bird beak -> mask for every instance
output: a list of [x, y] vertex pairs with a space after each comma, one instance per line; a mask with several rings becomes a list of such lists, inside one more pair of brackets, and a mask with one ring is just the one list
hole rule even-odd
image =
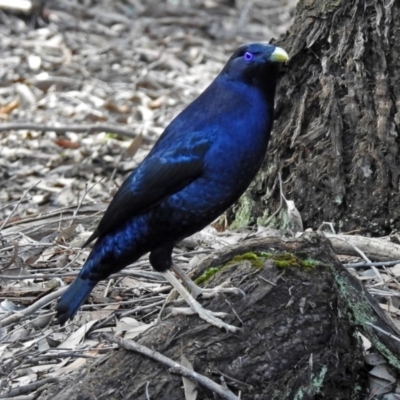
[[286, 51], [283, 49], [279, 47], [276, 47], [272, 54], [270, 55], [269, 60], [273, 62], [281, 62], [279, 63], [286, 62], [289, 58], [289, 57]]

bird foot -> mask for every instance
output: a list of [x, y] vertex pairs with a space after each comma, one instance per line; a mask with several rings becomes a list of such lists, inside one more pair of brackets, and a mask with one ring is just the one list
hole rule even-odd
[[167, 309], [170, 313], [169, 316], [186, 315], [193, 315], [197, 314], [201, 318], [210, 324], [222, 329], [224, 329], [230, 332], [236, 332], [240, 331], [240, 328], [223, 322], [220, 318], [223, 318], [229, 315], [228, 313], [220, 312], [214, 312], [206, 309], [202, 307], [196, 307], [196, 311], [190, 307], [171, 307]]
[[[197, 314], [197, 312], [191, 308], [189, 307], [168, 307], [168, 311], [170, 312], [169, 316], [186, 315], [186, 316], [193, 315]], [[223, 312], [215, 312], [208, 310], [204, 309], [204, 311], [206, 311], [210, 314], [211, 314], [215, 317], [220, 318], [224, 318], [230, 314]]]
[[201, 288], [198, 286], [194, 284], [190, 287], [192, 296], [196, 299], [199, 295], [203, 298], [209, 298], [214, 297], [220, 294], [221, 293], [228, 293], [232, 294], [245, 296], [245, 292], [242, 290], [238, 288], [234, 287], [229, 287], [230, 283], [228, 282], [227, 282], [222, 283], [222, 284], [212, 288]]
[[[197, 314], [201, 318], [212, 325], [230, 332], [235, 332], [240, 331], [240, 328], [228, 324], [219, 319], [224, 317], [229, 314], [219, 312], [215, 312], [208, 310], [204, 309], [201, 305], [185, 288], [182, 284], [175, 276], [172, 272], [168, 270], [164, 272], [164, 276], [179, 293], [186, 302], [190, 307], [189, 314]], [[183, 312], [189, 315], [186, 307]]]
[[204, 298], [210, 298], [216, 296], [220, 293], [224, 293], [239, 294], [245, 297], [245, 292], [238, 288], [234, 287], [230, 287], [230, 283], [231, 282], [227, 281], [213, 288], [201, 288], [190, 279], [176, 264], [172, 264], [171, 268], [175, 273], [184, 283], [189, 290], [193, 298], [195, 299], [200, 296]]

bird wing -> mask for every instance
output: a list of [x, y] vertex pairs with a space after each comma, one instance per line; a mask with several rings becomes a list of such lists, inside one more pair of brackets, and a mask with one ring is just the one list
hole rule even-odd
[[124, 182], [115, 195], [96, 229], [86, 242], [83, 247], [100, 236], [113, 231], [135, 216], [152, 208], [169, 196], [179, 191], [203, 173], [203, 167], [204, 157], [211, 144], [210, 139], [204, 139], [204, 135], [192, 134], [190, 139], [186, 139], [179, 147], [165, 149], [172, 146], [157, 146], [128, 178]]

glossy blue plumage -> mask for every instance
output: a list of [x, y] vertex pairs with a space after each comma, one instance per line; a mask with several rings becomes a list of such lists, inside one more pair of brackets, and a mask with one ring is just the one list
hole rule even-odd
[[205, 91], [172, 121], [146, 158], [126, 180], [113, 199], [98, 227], [88, 241], [97, 240], [89, 257], [77, 278], [60, 300], [57, 306], [58, 318], [61, 324], [72, 318], [98, 281], [120, 270], [150, 251], [150, 262], [155, 269], [162, 272], [171, 267], [171, 255], [173, 247], [178, 241], [200, 230], [210, 223], [239, 198], [248, 186], [260, 167], [267, 149], [273, 118], [273, 104], [278, 67], [274, 46], [256, 43], [240, 47], [232, 56], [222, 71]]

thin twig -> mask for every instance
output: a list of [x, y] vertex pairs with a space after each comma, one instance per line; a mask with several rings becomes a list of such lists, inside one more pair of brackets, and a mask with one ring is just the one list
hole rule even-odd
[[49, 383], [56, 383], [60, 380], [59, 379], [54, 377], [50, 377], [30, 384], [13, 389], [3, 394], [0, 394], [0, 399], [5, 399], [9, 397], [13, 397], [36, 390], [41, 387]]
[[62, 295], [67, 289], [66, 287], [60, 289], [45, 296], [30, 306], [23, 310], [19, 312], [17, 312], [12, 315], [0, 320], [0, 327], [4, 327], [12, 324], [32, 314], [39, 309], [45, 306]]
[[[143, 297], [132, 300], [120, 301], [95, 304], [96, 307], [105, 307], [113, 305], [128, 305], [151, 301], [152, 303], [147, 306], [151, 307], [157, 303], [157, 305], [163, 304], [164, 300], [155, 301], [154, 297], [159, 298], [158, 297], [160, 296], [153, 296], [153, 297], [147, 298], [143, 298]], [[87, 305], [82, 305], [80, 309], [82, 309], [93, 308], [94, 304], [85, 304]]]
[[[85, 189], [84, 193], [82, 197], [78, 203], [77, 207], [74, 211], [73, 213], [73, 217], [76, 217], [82, 205], [84, 200], [89, 192], [98, 184], [104, 179], [102, 177], [101, 179], [93, 183], [89, 188], [87, 187], [88, 185], [89, 184], [85, 183]], [[70, 225], [74, 224], [74, 220], [72, 220]]]
[[103, 297], [107, 297], [107, 295], [111, 285], [114, 281], [114, 279], [110, 279], [107, 284], [106, 287], [105, 291], [104, 292]]
[[[372, 264], [368, 257], [366, 256], [364, 252], [348, 240], [341, 238], [337, 236], [333, 236], [337, 239], [346, 243], [352, 247], [366, 262]], [[384, 280], [381, 275], [380, 273], [375, 266], [371, 265], [371, 268], [374, 272], [376, 276], [379, 280], [380, 281], [379, 284], [384, 284]]]
[[366, 263], [368, 262], [349, 263], [343, 264], [344, 267], [349, 268], [369, 267], [374, 266], [376, 267], [381, 266], [393, 266], [397, 264], [400, 264], [400, 260], [392, 260], [394, 261], [376, 262], [372, 262]]
[[171, 290], [165, 300], [164, 300], [157, 317], [156, 319], [156, 323], [160, 323], [161, 322], [161, 318], [164, 312], [166, 306], [174, 297], [177, 293], [177, 291], [173, 288], [170, 285]]
[[243, 321], [238, 314], [232, 305], [227, 298], [224, 298], [225, 302], [229, 305], [232, 311], [235, 315], [242, 325], [243, 326], [244, 326], [244, 322]]
[[150, 400], [150, 398], [149, 394], [148, 389], [150, 382], [149, 380], [146, 385], [146, 399], [149, 400]]
[[137, 313], [141, 311], [146, 310], [150, 308], [152, 308], [165, 304], [165, 300], [161, 300], [145, 306], [141, 306], [137, 307], [134, 309], [124, 312], [121, 315], [120, 313], [120, 318]]
[[[280, 196], [280, 201], [279, 206], [275, 212], [265, 221], [264, 226], [268, 226], [270, 222], [280, 211], [283, 205], [282, 198], [282, 196]], [[282, 192], [282, 182], [280, 172], [279, 173], [280, 191], [281, 194]]]
[[[142, 278], [147, 280], [147, 282], [152, 282], [161, 284], [166, 282], [157, 272], [145, 271], [132, 271], [126, 270], [112, 275], [105, 279], [105, 280], [123, 277], [127, 277], [131, 276], [137, 278]], [[16, 280], [33, 279], [60, 278], [64, 277], [77, 276], [79, 273], [79, 271], [74, 271], [72, 272], [45, 274], [13, 275], [0, 275], [1, 279], [8, 280]]]
[[350, 246], [364, 259], [366, 263], [371, 264], [371, 268], [374, 272], [377, 277], [380, 281], [380, 284], [384, 284], [384, 281], [380, 273], [377, 269], [373, 264], [370, 259], [366, 256], [364, 252], [356, 246], [350, 241], [340, 237], [337, 236], [339, 235], [331, 235], [326, 237], [330, 238], [333, 237], [338, 240], [344, 242]]
[[62, 358], [80, 358], [95, 359], [95, 357], [93, 356], [83, 354], [74, 352], [68, 352], [64, 353], [48, 353], [48, 354], [35, 357], [28, 358], [21, 366], [22, 367], [30, 365], [33, 365], [42, 361], [44, 361]]
[[103, 333], [102, 336], [107, 340], [111, 342], [116, 343], [120, 346], [128, 350], [137, 352], [163, 364], [170, 368], [170, 372], [184, 376], [206, 387], [222, 397], [223, 399], [232, 400], [238, 400], [238, 397], [228, 389], [226, 389], [221, 386], [207, 377], [200, 374], [183, 366], [179, 363], [167, 357], [156, 351], [150, 349], [133, 341], [118, 338], [111, 334]]
[[258, 278], [263, 280], [269, 284], [273, 286], [277, 286], [277, 284], [268, 280], [263, 277], [259, 275]]
[[389, 332], [388, 332], [377, 326], [372, 324], [373, 323], [365, 322], [365, 324], [369, 326], [383, 334], [399, 342], [400, 342], [400, 338], [394, 335]]
[[[56, 314], [54, 313], [56, 312], [50, 312], [48, 313], [40, 314], [35, 318], [33, 319], [17, 325], [19, 326], [17, 327], [14, 326], [11, 331], [9, 331], [7, 335], [2, 338], [4, 340], [6, 339], [4, 338], [9, 338], [16, 330], [24, 328], [29, 325], [32, 326], [35, 321], [37, 321], [42, 318], [50, 317]], [[8, 313], [3, 317], [4, 319], [11, 314], [12, 316], [12, 313]], [[47, 321], [50, 322], [50, 321], [51, 320]], [[1, 326], [1, 321], [0, 324]]]
[[[0, 207], [0, 211], [5, 210], [5, 209], [10, 207], [15, 204], [19, 202], [19, 199], [18, 201], [14, 201], [9, 203], [5, 205]], [[28, 201], [32, 200], [32, 198], [30, 197], [25, 200]]]
[[14, 248], [13, 254], [10, 260], [2, 267], [0, 267], [0, 270], [4, 270], [9, 268], [15, 261], [17, 257], [18, 253], [18, 244], [16, 241], [12, 241]]
[[[14, 222], [9, 224], [11, 226], [25, 224], [25, 223], [43, 220], [57, 216], [67, 213], [71, 213], [74, 215], [76, 208], [79, 204], [73, 204], [70, 206], [68, 206], [47, 212], [39, 213], [38, 215], [30, 216]], [[91, 217], [102, 212], [103, 211], [95, 211], [90, 214]], [[97, 204], [92, 202], [85, 205], [87, 206], [92, 206]], [[7, 207], [9, 206], [15, 203], [10, 203]], [[72, 218], [74, 217], [69, 217]]]
[[[367, 263], [371, 263], [371, 262], [367, 256], [366, 256], [364, 252], [352, 243], [349, 241], [343, 238], [337, 237], [335, 234], [334, 237], [338, 240], [342, 241], [346, 243], [354, 249]], [[328, 238], [329, 240], [329, 235]]]
[[[131, 138], [135, 138], [138, 134], [128, 129], [117, 126], [105, 124], [82, 124], [59, 126], [51, 126], [43, 124], [27, 123], [9, 123], [7, 124], [1, 124], [0, 128], [0, 132], [4, 131], [15, 130], [32, 130], [46, 132], [50, 131], [57, 133], [73, 132], [78, 133], [89, 132], [87, 133], [109, 132], [122, 135]], [[143, 139], [148, 143], [153, 143], [156, 141], [153, 138], [143, 135]]]
[[[20, 199], [16, 204], [11, 212], [3, 222], [1, 226], [0, 227], [0, 231], [4, 228], [10, 219], [29, 192], [31, 190], [37, 186], [41, 181], [39, 179], [39, 181], [25, 191]], [[1, 131], [1, 127], [0, 125], [0, 129]]]

